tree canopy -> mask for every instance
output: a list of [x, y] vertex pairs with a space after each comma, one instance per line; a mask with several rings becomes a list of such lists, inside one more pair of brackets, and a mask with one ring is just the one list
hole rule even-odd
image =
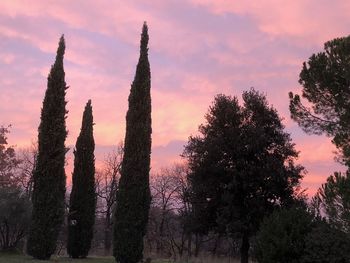
[[269, 105], [264, 95], [252, 89], [243, 93], [243, 106], [239, 105], [237, 98], [223, 95], [217, 95], [205, 118], [207, 123], [200, 125], [199, 130], [200, 135], [190, 137], [183, 155], [188, 159], [190, 171], [189, 179], [192, 189], [193, 210], [200, 227], [199, 231], [205, 231], [216, 227], [225, 229], [231, 235], [239, 234], [242, 238], [241, 257], [242, 262], [248, 262], [249, 237], [255, 233], [262, 218], [276, 207], [287, 206], [294, 202], [294, 191], [303, 175], [303, 167], [295, 164], [294, 162], [298, 155], [288, 133], [284, 132], [284, 127], [275, 109]]
[[[303, 62], [303, 67], [300, 76], [299, 83], [303, 86], [302, 96], [289, 92], [291, 117], [302, 127], [305, 132], [312, 134], [320, 134], [324, 133], [328, 136], [332, 137], [332, 141], [339, 150], [340, 160], [349, 166], [350, 164], [350, 36], [346, 37], [338, 38], [329, 41], [324, 44], [324, 51], [312, 55], [307, 62]], [[307, 103], [301, 101], [301, 97], [307, 100]]]

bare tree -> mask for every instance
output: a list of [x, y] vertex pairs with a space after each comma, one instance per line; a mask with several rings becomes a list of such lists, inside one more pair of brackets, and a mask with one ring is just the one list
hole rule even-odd
[[[181, 258], [185, 249], [186, 240], [192, 240], [191, 239], [191, 235], [189, 235], [187, 218], [191, 207], [188, 198], [187, 167], [185, 164], [174, 164], [172, 167], [162, 169], [157, 173], [152, 175], [151, 185], [152, 197], [151, 211], [150, 215], [148, 237], [148, 243], [155, 242], [156, 252], [164, 256], [173, 255], [173, 257], [180, 256]], [[192, 245], [190, 241], [188, 243], [189, 247]]]
[[108, 254], [110, 253], [112, 241], [112, 220], [113, 210], [116, 204], [116, 193], [118, 189], [118, 185], [123, 155], [123, 146], [121, 142], [115, 150], [114, 150], [105, 157], [104, 163], [102, 169], [98, 170], [96, 176], [96, 191], [98, 199], [97, 212], [100, 215], [104, 218], [104, 245], [105, 253]]
[[157, 253], [164, 253], [165, 234], [164, 232], [165, 224], [171, 212], [176, 209], [177, 201], [177, 187], [175, 178], [170, 169], [162, 169], [159, 173], [152, 176], [151, 181], [152, 201], [152, 205], [158, 208], [159, 212], [159, 219], [157, 232], [158, 236], [156, 240], [156, 245]]
[[33, 172], [35, 168], [38, 153], [37, 142], [32, 142], [31, 146], [26, 148], [23, 148], [19, 149], [18, 154], [18, 158], [19, 158], [21, 162], [19, 163], [17, 168], [16, 179], [18, 183], [24, 191], [25, 194], [29, 200], [31, 200], [33, 187]]

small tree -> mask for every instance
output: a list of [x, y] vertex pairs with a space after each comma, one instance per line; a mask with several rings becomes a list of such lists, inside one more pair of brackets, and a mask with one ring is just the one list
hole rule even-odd
[[74, 153], [75, 158], [74, 163], [74, 169], [72, 179], [72, 191], [70, 196], [70, 200], [68, 220], [68, 236], [67, 253], [73, 258], [84, 258], [87, 256], [90, 249], [93, 236], [93, 228], [95, 220], [96, 199], [95, 188], [95, 160], [94, 153], [95, 145], [93, 135], [93, 120], [91, 100], [89, 100], [85, 108], [83, 116], [81, 131], [76, 144], [76, 149]]
[[255, 251], [257, 259], [259, 263], [278, 263], [282, 262], [289, 263], [299, 263], [304, 254], [306, 236], [311, 232], [312, 226], [312, 216], [304, 210], [293, 208], [293, 209], [277, 211], [273, 212], [270, 216], [266, 217], [261, 225], [256, 238]]
[[327, 182], [321, 186], [318, 190], [317, 194], [313, 197], [313, 204], [317, 204], [317, 214], [323, 217], [325, 217], [329, 224], [338, 229], [347, 233], [350, 233], [350, 171], [348, 171], [344, 174], [336, 172], [332, 175], [327, 178]]
[[146, 233], [151, 197], [150, 199], [149, 177], [151, 146], [151, 97], [150, 92], [151, 84], [150, 67], [148, 57], [148, 42], [149, 38], [147, 25], [144, 23], [142, 31], [140, 47], [140, 55], [134, 80], [132, 84], [129, 99], [129, 107], [126, 118], [126, 132], [124, 146], [124, 154], [122, 164], [121, 176], [117, 196], [117, 203], [114, 220], [114, 255], [117, 261], [121, 263], [135, 263], [140, 261], [143, 257], [143, 238]]
[[65, 97], [67, 87], [65, 80], [65, 74], [63, 64], [63, 60], [65, 49], [65, 43], [63, 35], [60, 39], [55, 62], [51, 68], [48, 78], [47, 88], [41, 113], [41, 122], [39, 127], [38, 144], [38, 154], [36, 166], [33, 175], [33, 193], [32, 200], [33, 204], [32, 221], [30, 232], [27, 244], [27, 253], [38, 259], [49, 259], [51, 255], [55, 252], [56, 244], [60, 229], [64, 218], [65, 198], [65, 185], [66, 179], [64, 167], [65, 163], [65, 154], [67, 150], [65, 147], [65, 141], [67, 134], [65, 122], [67, 111]]

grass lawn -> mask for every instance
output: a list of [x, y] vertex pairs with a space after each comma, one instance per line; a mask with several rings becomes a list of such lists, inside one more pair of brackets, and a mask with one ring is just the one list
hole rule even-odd
[[[43, 263], [48, 262], [52, 263], [56, 262], [58, 263], [62, 262], [62, 263], [66, 262], [77, 263], [115, 263], [114, 257], [102, 257], [92, 256], [85, 259], [73, 259], [66, 257], [62, 257], [52, 256], [50, 260], [36, 260], [29, 256], [20, 255], [18, 254], [14, 254], [0, 253], [0, 263]], [[236, 260], [217, 260], [219, 259], [214, 260], [210, 258], [203, 258], [201, 259], [192, 260], [189, 262], [196, 263], [236, 263], [240, 261]], [[169, 263], [172, 261], [168, 260], [156, 259], [151, 261], [153, 263]]]
[[66, 257], [60, 257], [52, 256], [50, 260], [35, 260], [31, 257], [27, 256], [12, 254], [1, 254], [0, 252], [0, 263], [40, 263], [51, 262], [49, 263], [56, 262], [63, 262], [90, 263], [114, 263], [115, 261], [113, 257], [89, 257], [85, 259], [73, 259]]
[[[85, 259], [74, 259], [74, 260], [68, 257], [62, 257], [52, 256], [50, 260], [36, 260], [29, 256], [21, 255], [18, 254], [0, 253], [0, 263], [46, 263], [44, 262], [56, 263], [54, 262], [61, 263], [67, 262], [76, 263], [114, 263], [116, 262], [114, 258], [115, 257], [104, 257], [92, 256]], [[169, 263], [172, 261], [168, 260], [162, 260], [158, 259], [156, 260], [152, 260], [152, 263]]]

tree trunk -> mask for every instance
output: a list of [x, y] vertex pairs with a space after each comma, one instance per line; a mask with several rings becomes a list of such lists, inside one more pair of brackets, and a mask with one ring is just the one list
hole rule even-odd
[[250, 246], [249, 241], [249, 237], [247, 233], [244, 233], [242, 238], [241, 251], [241, 263], [248, 263], [249, 256], [248, 254]]
[[191, 258], [192, 254], [192, 235], [193, 234], [189, 233], [188, 236], [187, 251], [188, 249], [188, 258]]
[[215, 240], [215, 241], [211, 254], [212, 252], [212, 256], [215, 256], [217, 252], [217, 250], [220, 244], [221, 238], [221, 234], [218, 234]]
[[162, 211], [162, 216], [159, 228], [159, 241], [157, 243], [157, 254], [159, 255], [163, 255], [163, 251], [164, 249], [163, 245], [164, 241], [164, 224], [165, 218], [164, 211]]
[[107, 210], [105, 222], [104, 240], [104, 243], [105, 255], [110, 255], [111, 247], [111, 222], [110, 224], [111, 218], [111, 213], [109, 207]]
[[198, 257], [201, 243], [202, 236], [200, 234], [196, 233], [195, 238], [195, 247], [194, 256], [197, 258]]

